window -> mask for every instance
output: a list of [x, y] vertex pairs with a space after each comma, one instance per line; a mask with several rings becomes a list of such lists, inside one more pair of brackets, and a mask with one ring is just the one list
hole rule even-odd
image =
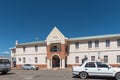
[[117, 46], [120, 46], [120, 39], [117, 39]]
[[52, 43], [54, 44], [50, 44], [50, 51], [53, 52], [60, 52], [61, 50], [61, 44], [59, 43]]
[[120, 63], [120, 55], [117, 55], [117, 63]]
[[0, 59], [0, 64], [5, 64], [9, 63], [10, 65], [10, 63], [9, 59]]
[[21, 58], [17, 58], [19, 59], [20, 62], [21, 60]]
[[75, 48], [78, 49], [79, 47], [79, 42], [75, 42]]
[[47, 63], [47, 57], [45, 57], [45, 63]]
[[75, 57], [75, 63], [79, 63], [79, 57], [77, 57], [79, 56]]
[[57, 52], [57, 46], [53, 46], [53, 52]]
[[88, 48], [92, 48], [92, 41], [88, 41]]
[[104, 56], [104, 62], [107, 63], [108, 63], [108, 56]]
[[95, 42], [95, 47], [99, 47], [99, 41], [97, 39]]
[[87, 67], [94, 68], [95, 67], [95, 63], [93, 62], [89, 62], [84, 66]]
[[57, 47], [58, 46], [52, 46], [51, 48], [51, 52], [58, 52], [59, 51]]
[[14, 49], [12, 49], [12, 53], [16, 53], [16, 50]]
[[23, 46], [23, 50], [25, 53], [26, 49], [26, 48], [27, 47]]
[[25, 57], [23, 57], [23, 63], [25, 63]]
[[38, 59], [39, 58], [35, 57], [35, 63], [38, 63]]
[[97, 63], [97, 67], [100, 68], [108, 68], [108, 65], [101, 62], [95, 62]]
[[106, 40], [106, 47], [110, 47], [110, 40]]
[[37, 53], [38, 49], [38, 46], [35, 46], [35, 50]]
[[95, 61], [95, 56], [91, 56], [91, 61]]

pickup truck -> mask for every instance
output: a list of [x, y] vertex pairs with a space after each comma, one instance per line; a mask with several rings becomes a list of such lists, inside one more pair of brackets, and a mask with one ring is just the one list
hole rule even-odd
[[2, 72], [2, 74], [7, 74], [7, 71], [8, 73], [11, 69], [11, 64], [9, 59], [5, 58], [0, 58], [0, 72]]
[[115, 68], [105, 63], [101, 62], [94, 62], [90, 61], [92, 62], [85, 62], [80, 66], [73, 66], [72, 69], [72, 74], [75, 75], [79, 75], [81, 79], [85, 79], [90, 76], [91, 78], [91, 76], [100, 77], [112, 77], [116, 79], [116, 80], [120, 80], [120, 68]]

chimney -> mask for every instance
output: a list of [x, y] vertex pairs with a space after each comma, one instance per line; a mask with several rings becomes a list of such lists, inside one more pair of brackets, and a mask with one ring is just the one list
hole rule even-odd
[[16, 40], [15, 44], [18, 45], [18, 40]]

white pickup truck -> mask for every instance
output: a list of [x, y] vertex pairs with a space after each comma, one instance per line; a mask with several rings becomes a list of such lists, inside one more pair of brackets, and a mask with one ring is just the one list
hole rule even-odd
[[85, 62], [80, 66], [73, 66], [72, 69], [72, 74], [75, 75], [79, 75], [81, 79], [85, 79], [89, 76], [93, 76], [106, 77], [113, 77], [117, 80], [120, 80], [120, 68], [114, 68], [109, 65], [102, 62]]

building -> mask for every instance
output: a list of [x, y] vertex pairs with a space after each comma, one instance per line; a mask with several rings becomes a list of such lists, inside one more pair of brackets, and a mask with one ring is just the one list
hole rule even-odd
[[14, 63], [16, 67], [19, 67], [24, 64], [33, 64], [41, 67], [42, 68], [52, 68], [56, 67], [63, 68], [70, 67], [74, 65], [81, 65], [84, 60], [95, 61], [102, 61], [109, 64], [114, 66], [118, 66], [120, 63], [120, 34], [103, 35], [97, 36], [82, 37], [74, 38], [66, 38], [55, 26], [54, 28], [47, 37], [45, 41], [38, 41], [25, 43], [21, 43], [19, 44], [17, 40], [14, 48], [11, 48], [11, 56], [13, 61], [14, 59]]

